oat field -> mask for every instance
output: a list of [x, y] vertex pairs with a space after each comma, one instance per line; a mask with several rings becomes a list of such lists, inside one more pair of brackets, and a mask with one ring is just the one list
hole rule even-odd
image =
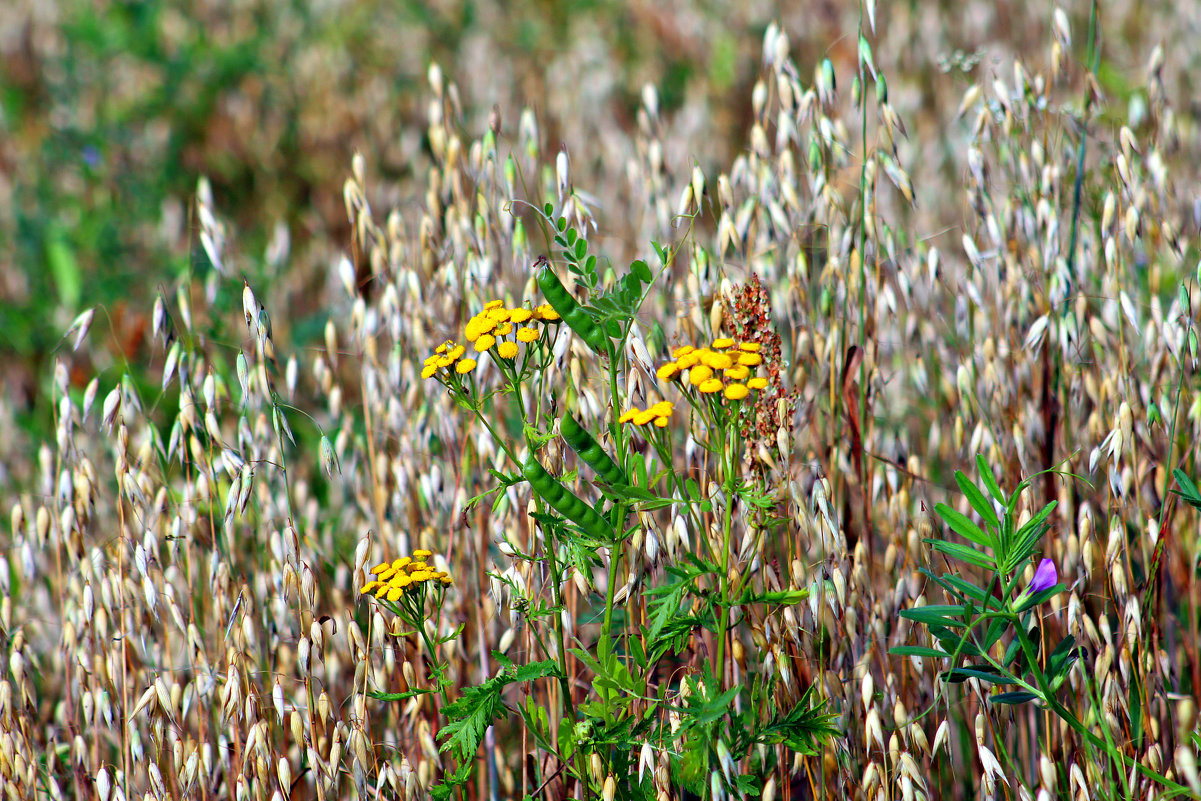
[[11, 0], [0, 20], [0, 492], [0, 795], [5, 799], [210, 800], [795, 799], [1200, 799], [1201, 425], [1197, 313], [1201, 315], [1201, 9], [1193, 2], [726, 2], [355, 2]]

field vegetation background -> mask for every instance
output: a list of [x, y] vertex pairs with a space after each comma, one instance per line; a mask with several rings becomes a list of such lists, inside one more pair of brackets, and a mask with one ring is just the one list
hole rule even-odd
[[[0, 534], [0, 788], [5, 798], [863, 798], [1198, 798], [1199, 611], [1197, 309], [1201, 311], [1201, 135], [1197, 126], [1201, 15], [1193, 3], [807, 2], [219, 2], [8, 0], [0, 17], [0, 497], [9, 521]], [[606, 355], [547, 314], [539, 372], [507, 395], [501, 360], [479, 353], [474, 409], [422, 370], [490, 301], [532, 310], [549, 301], [535, 264], [540, 256], [591, 307], [642, 259], [655, 273]], [[723, 440], [685, 400], [692, 386], [660, 371], [680, 349], [726, 338], [763, 346], [770, 387]], [[1043, 558], [1062, 586], [981, 651], [1050, 699], [997, 698], [1015, 688], [954, 651], [957, 579], [986, 588], [967, 617], [1044, 585]], [[431, 593], [411, 626], [363, 588], [381, 564], [429, 550]], [[623, 525], [604, 543], [550, 515], [525, 460], [536, 452], [550, 473]], [[575, 416], [662, 505], [612, 490], [562, 438], [564, 414]], [[981, 553], [992, 534], [1031, 523], [1041, 536], [1006, 572], [986, 555], [955, 562], [939, 540]], [[667, 457], [621, 413], [674, 400]], [[596, 258], [596, 287], [572, 257], [577, 243]]]

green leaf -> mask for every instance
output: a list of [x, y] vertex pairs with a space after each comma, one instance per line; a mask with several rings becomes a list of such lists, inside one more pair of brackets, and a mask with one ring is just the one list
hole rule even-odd
[[1026, 691], [1012, 691], [989, 696], [989, 700], [995, 703], [1011, 705], [1016, 705], [1026, 703], [1039, 697]]
[[900, 617], [929, 625], [936, 625], [951, 628], [962, 628], [967, 626], [965, 619], [966, 608], [962, 606], [940, 605], [928, 605], [926, 606], [902, 610], [898, 613]]
[[973, 678], [990, 683], [1006, 685], [1019, 683], [1017, 679], [1009, 674], [998, 670], [989, 665], [975, 665], [959, 668], [955, 668], [943, 674], [945, 680], [954, 683], [959, 683], [965, 681], [969, 678]]
[[545, 677], [558, 677], [560, 673], [554, 661], [544, 661], [517, 666], [500, 652], [493, 652], [493, 656], [502, 666], [497, 675], [477, 686], [464, 687], [461, 696], [443, 709], [447, 722], [438, 733], [438, 738], [443, 740], [440, 751], [454, 750], [460, 760], [469, 760], [477, 751], [488, 726], [505, 715], [507, 708], [500, 698], [506, 685], [517, 682], [526, 682]]
[[994, 559], [970, 548], [961, 544], [927, 538], [922, 541], [929, 544], [935, 549], [952, 557], [968, 563], [994, 572], [997, 566]]
[[938, 649], [920, 646], [896, 646], [889, 649], [889, 653], [896, 656], [914, 656], [926, 658], [946, 658], [951, 656], [951, 654]]
[[1196, 509], [1201, 509], [1201, 491], [1188, 475], [1181, 469], [1175, 468], [1172, 472], [1173, 477], [1181, 488], [1181, 491], [1173, 491]]
[[964, 474], [960, 471], [955, 471], [955, 479], [961, 490], [967, 498], [971, 506], [985, 523], [995, 529], [1000, 528], [1000, 523], [990, 502], [981, 490]]
[[995, 542], [972, 521], [964, 515], [943, 503], [938, 503], [935, 507], [936, 512], [956, 533], [968, 540], [982, 546], [995, 549]]
[[653, 274], [647, 264], [644, 260], [636, 260], [630, 264], [631, 272], [638, 277], [641, 282], [650, 284], [653, 279]]
[[982, 483], [996, 501], [1002, 505], [1006, 505], [1006, 499], [997, 482], [989, 464], [982, 455], [978, 455], [976, 460], [978, 472]]

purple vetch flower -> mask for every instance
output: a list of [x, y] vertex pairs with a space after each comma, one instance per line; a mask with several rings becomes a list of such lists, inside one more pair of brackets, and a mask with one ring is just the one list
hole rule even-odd
[[1058, 577], [1057, 570], [1054, 563], [1051, 559], [1043, 558], [1037, 568], [1034, 576], [1027, 590], [1028, 594], [1035, 594], [1043, 591], [1055, 586], [1058, 582]]

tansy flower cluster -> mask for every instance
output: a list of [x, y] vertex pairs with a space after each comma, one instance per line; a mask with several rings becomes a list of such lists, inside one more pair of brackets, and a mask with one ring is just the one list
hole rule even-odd
[[426, 562], [433, 554], [427, 550], [416, 550], [411, 557], [407, 556], [399, 558], [392, 562], [383, 562], [371, 569], [371, 573], [376, 574], [376, 579], [365, 584], [359, 591], [363, 594], [372, 594], [375, 598], [395, 603], [400, 601], [407, 596], [423, 595], [427, 588], [440, 589], [453, 583], [448, 572], [437, 570]]
[[[523, 307], [505, 308], [501, 300], [493, 300], [486, 304], [483, 310], [468, 321], [464, 330], [464, 337], [468, 344], [462, 346], [450, 340], [436, 348], [435, 353], [425, 360], [421, 376], [427, 379], [433, 377], [442, 369], [453, 370], [455, 374], [464, 375], [472, 372], [477, 366], [476, 355], [489, 352], [498, 359], [511, 360], [518, 356], [521, 344], [529, 344], [538, 340], [543, 333], [536, 323], [557, 323], [561, 318], [548, 303], [531, 310]], [[472, 348], [472, 355], [467, 357], [468, 347]]]
[[747, 397], [752, 390], [761, 390], [769, 386], [766, 378], [754, 375], [755, 369], [763, 363], [760, 344], [755, 342], [737, 342], [729, 337], [716, 339], [708, 348], [697, 348], [687, 345], [676, 348], [673, 353], [674, 360], [661, 365], [656, 373], [661, 380], [679, 380], [686, 390], [691, 388], [702, 394], [713, 395], [720, 393], [728, 401], [739, 401]]
[[674, 404], [669, 401], [661, 401], [643, 411], [635, 407], [628, 410], [621, 415], [618, 420], [619, 423], [632, 423], [637, 426], [646, 426], [652, 424], [660, 428], [668, 426], [668, 419], [674, 408]]

